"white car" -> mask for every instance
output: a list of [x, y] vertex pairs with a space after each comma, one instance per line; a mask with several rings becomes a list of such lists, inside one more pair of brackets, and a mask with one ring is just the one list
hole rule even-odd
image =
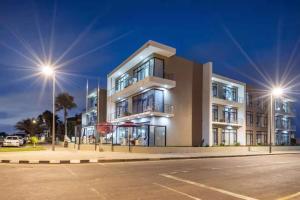
[[4, 139], [3, 144], [3, 146], [6, 147], [11, 146], [18, 147], [22, 144], [20, 144], [20, 140], [18, 136], [8, 136]]

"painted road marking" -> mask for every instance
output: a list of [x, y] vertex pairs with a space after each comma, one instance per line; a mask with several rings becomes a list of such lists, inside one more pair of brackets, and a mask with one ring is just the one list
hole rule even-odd
[[241, 199], [246, 200], [257, 200], [257, 199], [250, 197], [235, 193], [221, 189], [209, 186], [199, 183], [184, 179], [170, 175], [166, 174], [159, 174], [162, 176], [171, 179], [175, 180], [189, 184], [203, 188], [208, 189], [215, 191], [231, 196]]
[[292, 199], [296, 197], [300, 196], [300, 192], [297, 192], [297, 193], [283, 197], [282, 197], [276, 200], [287, 200]]
[[64, 165], [62, 166], [73, 176], [77, 177], [77, 174], [75, 173], [69, 168]]
[[183, 192], [177, 190], [164, 185], [163, 185], [156, 183], [152, 183], [155, 185], [159, 186], [163, 188], [174, 192], [190, 198], [196, 200], [201, 200], [201, 199], [196, 197]]

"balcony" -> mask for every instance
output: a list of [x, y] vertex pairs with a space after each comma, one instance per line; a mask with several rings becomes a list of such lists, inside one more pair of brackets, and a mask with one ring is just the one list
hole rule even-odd
[[218, 95], [220, 96], [213, 96], [212, 101], [214, 104], [223, 105], [229, 105], [233, 106], [238, 107], [242, 106], [244, 103], [244, 98], [242, 97], [238, 97], [234, 99], [235, 98], [229, 98], [222, 95]]
[[240, 127], [243, 126], [244, 121], [245, 120], [241, 118], [235, 119], [224, 119], [220, 118], [222, 119], [212, 119], [213, 124], [217, 125], [230, 126]]
[[155, 116], [156, 117], [173, 117], [174, 115], [174, 107], [173, 105], [165, 104], [158, 104], [151, 106], [143, 107], [141, 112], [136, 113], [128, 112], [127, 109], [123, 109], [119, 112], [111, 113], [110, 116], [110, 121], [113, 122], [127, 121], [140, 118], [151, 117]]
[[276, 124], [276, 125], [275, 129], [278, 130], [292, 131], [296, 131], [296, 126], [294, 125], [288, 125], [280, 124]]
[[275, 116], [279, 116], [282, 115], [291, 117], [295, 117], [296, 116], [295, 112], [296, 114], [296, 109], [288, 109], [278, 108], [279, 107], [275, 108]]
[[170, 89], [176, 87], [176, 83], [174, 80], [152, 76], [149, 76], [137, 82], [135, 78], [129, 79], [132, 81], [128, 81], [128, 84], [125, 84], [124, 88], [120, 89], [117, 89], [113, 88], [110, 92], [110, 97], [112, 102], [122, 99], [140, 92], [148, 88], [157, 87], [168, 89]]

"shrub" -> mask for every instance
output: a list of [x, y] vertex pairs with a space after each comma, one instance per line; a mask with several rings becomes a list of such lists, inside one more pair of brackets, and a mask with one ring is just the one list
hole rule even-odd
[[234, 145], [236, 146], [240, 146], [240, 143], [238, 142]]
[[30, 139], [30, 140], [34, 147], [35, 147], [38, 142], [38, 138], [36, 136], [32, 136]]

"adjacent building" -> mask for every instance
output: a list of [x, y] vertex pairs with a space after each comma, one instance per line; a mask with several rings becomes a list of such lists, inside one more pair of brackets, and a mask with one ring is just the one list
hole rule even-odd
[[83, 138], [83, 142], [86, 143], [92, 143], [97, 136], [96, 125], [101, 122], [105, 122], [106, 120], [106, 105], [107, 93], [105, 89], [95, 89], [87, 93], [86, 100], [86, 108], [85, 112], [82, 113], [81, 126], [82, 124], [81, 134], [81, 138]]
[[[250, 94], [245, 83], [222, 76], [213, 73], [213, 64], [209, 62], [204, 64], [194, 62], [176, 55], [176, 49], [169, 46], [152, 41], [148, 41], [110, 73], [107, 78], [107, 121], [111, 123], [116, 127], [111, 134], [106, 135], [105, 142], [117, 145], [162, 146], [202, 146], [225, 145], [244, 145], [267, 144], [268, 124], [268, 115], [267, 104]], [[282, 113], [275, 110], [276, 119], [283, 121], [292, 117], [289, 109]], [[281, 134], [280, 138], [287, 141], [284, 130], [276, 128], [276, 135]], [[275, 106], [282, 108], [287, 106], [276, 101]], [[290, 125], [288, 130], [291, 136], [294, 132], [294, 127]], [[251, 99], [255, 98], [255, 104]]]

